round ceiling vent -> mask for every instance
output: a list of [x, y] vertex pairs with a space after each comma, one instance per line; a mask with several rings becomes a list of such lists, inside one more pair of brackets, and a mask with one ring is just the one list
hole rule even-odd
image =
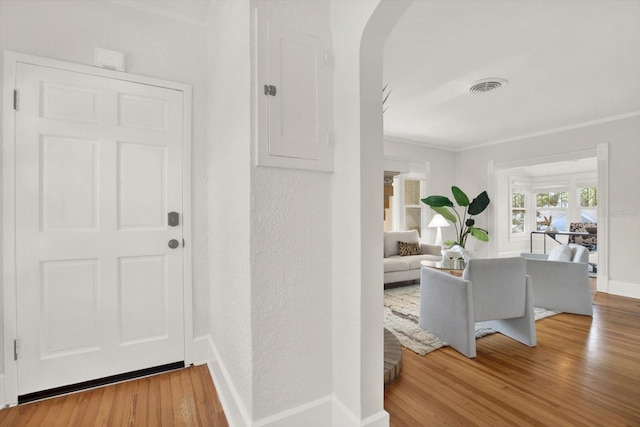
[[467, 86], [467, 90], [472, 93], [478, 94], [479, 93], [485, 93], [499, 88], [507, 84], [507, 80], [499, 78], [487, 78], [473, 83]]

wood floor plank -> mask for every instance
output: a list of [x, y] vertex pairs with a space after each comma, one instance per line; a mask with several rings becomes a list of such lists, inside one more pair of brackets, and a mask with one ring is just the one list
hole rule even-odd
[[150, 378], [143, 378], [135, 382], [137, 383], [137, 404], [135, 413], [134, 426], [143, 427], [153, 425], [158, 425], [158, 421], [154, 419], [153, 424], [150, 420], [149, 401], [149, 390]]
[[216, 415], [214, 411], [214, 406], [206, 403], [213, 400], [206, 390], [202, 380], [207, 378], [201, 373], [200, 367], [195, 367], [197, 368], [189, 370], [192, 386], [194, 391], [195, 405], [198, 422], [200, 426], [206, 426], [207, 420], [216, 418]]
[[51, 420], [51, 421], [55, 427], [62, 427], [70, 425], [69, 421], [73, 413], [74, 408], [78, 405], [81, 397], [79, 394], [71, 394], [62, 397], [62, 405], [58, 414], [56, 418]]
[[137, 391], [136, 382], [131, 381], [115, 384], [114, 400], [107, 424], [110, 426], [128, 426], [133, 424], [135, 410], [137, 403]]
[[399, 378], [385, 390], [385, 407], [390, 415], [390, 426], [395, 427], [432, 425], [524, 426], [551, 425], [588, 426], [640, 426], [640, 336], [640, 300], [596, 293], [593, 317], [568, 314], [561, 314], [536, 322], [538, 347], [530, 348], [497, 333], [477, 340], [477, 359], [468, 359], [449, 347], [421, 356], [403, 348], [404, 366]]
[[162, 418], [162, 414], [160, 394], [160, 382], [158, 379], [159, 376], [149, 377], [149, 409], [148, 407], [149, 419], [150, 425], [163, 426]]
[[115, 399], [115, 386], [108, 386], [104, 388], [95, 418], [93, 423], [94, 427], [103, 427], [107, 426], [107, 422]]
[[49, 427], [89, 427], [152, 426], [227, 427], [228, 425], [206, 365], [195, 367], [191, 367], [136, 380], [125, 382], [0, 410], [0, 427], [10, 427], [44, 426]]
[[169, 374], [163, 374], [158, 376], [159, 384], [159, 397], [160, 409], [162, 426], [173, 426], [175, 422], [174, 415], [173, 401], [171, 391], [171, 382]]

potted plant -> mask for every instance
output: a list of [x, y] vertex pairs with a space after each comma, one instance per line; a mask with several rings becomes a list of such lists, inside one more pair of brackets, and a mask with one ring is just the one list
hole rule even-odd
[[464, 212], [461, 216], [454, 204], [447, 196], [433, 195], [421, 200], [433, 210], [441, 215], [455, 226], [456, 232], [457, 240], [448, 240], [443, 243], [447, 246], [450, 247], [457, 245], [464, 249], [469, 235], [479, 240], [485, 242], [489, 241], [489, 236], [487, 230], [475, 226], [475, 220], [473, 217], [481, 213], [486, 209], [490, 202], [487, 192], [484, 191], [471, 201], [465, 193], [457, 186], [452, 186], [451, 190], [455, 200], [459, 208], [464, 208]]

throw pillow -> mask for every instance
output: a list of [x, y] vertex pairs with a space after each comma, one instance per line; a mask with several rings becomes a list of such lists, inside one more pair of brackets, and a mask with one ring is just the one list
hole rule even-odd
[[422, 253], [421, 247], [419, 243], [407, 242], [398, 241], [399, 249], [399, 255], [402, 256], [417, 255], [421, 255]]
[[548, 259], [550, 261], [562, 261], [567, 262], [572, 261], [573, 257], [573, 249], [566, 245], [556, 246], [549, 254]]

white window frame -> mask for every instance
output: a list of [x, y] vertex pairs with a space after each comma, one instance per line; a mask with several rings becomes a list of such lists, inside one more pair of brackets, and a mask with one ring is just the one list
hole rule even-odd
[[[529, 238], [528, 236], [531, 230], [530, 217], [531, 217], [532, 187], [530, 182], [523, 181], [522, 179], [511, 179], [510, 181], [509, 191], [508, 195], [509, 199], [507, 216], [508, 220], [508, 232], [509, 240], [512, 241], [524, 240]], [[519, 233], [514, 233], [512, 230], [512, 214], [513, 210], [512, 201], [514, 193], [524, 193], [524, 208], [522, 208], [525, 212], [524, 231]]]
[[587, 188], [595, 188], [598, 193], [598, 199], [600, 198], [600, 192], [597, 184], [597, 180], [579, 179], [575, 183], [576, 212], [577, 222], [582, 222], [582, 209], [596, 209], [596, 223], [598, 217], [600, 201], [598, 200], [598, 204], [594, 207], [582, 207], [580, 203], [581, 203], [581, 190]]
[[[571, 207], [575, 205], [575, 200], [572, 200], [572, 192], [570, 191], [571, 183], [564, 179], [549, 181], [549, 177], [545, 177], [545, 182], [538, 182], [533, 184], [531, 202], [533, 212], [537, 212], [538, 209], [545, 209], [553, 211], [564, 211], [566, 220], [565, 223], [566, 230], [557, 230], [560, 231], [568, 231], [570, 222], [574, 215]], [[561, 192], [567, 193], [567, 208], [538, 208], [536, 202], [536, 194], [553, 193], [563, 193]], [[531, 215], [530, 223], [532, 231], [537, 231], [536, 215]]]
[[406, 230], [406, 207], [420, 207], [421, 211], [420, 220], [420, 227], [421, 231], [420, 236], [421, 239], [426, 238], [427, 214], [427, 210], [428, 206], [422, 202], [418, 205], [405, 206], [404, 201], [404, 184], [405, 180], [415, 180], [420, 181], [420, 199], [427, 198], [427, 178], [426, 174], [413, 172], [411, 173], [396, 175], [394, 178], [394, 195], [392, 201], [392, 224], [393, 230]]

